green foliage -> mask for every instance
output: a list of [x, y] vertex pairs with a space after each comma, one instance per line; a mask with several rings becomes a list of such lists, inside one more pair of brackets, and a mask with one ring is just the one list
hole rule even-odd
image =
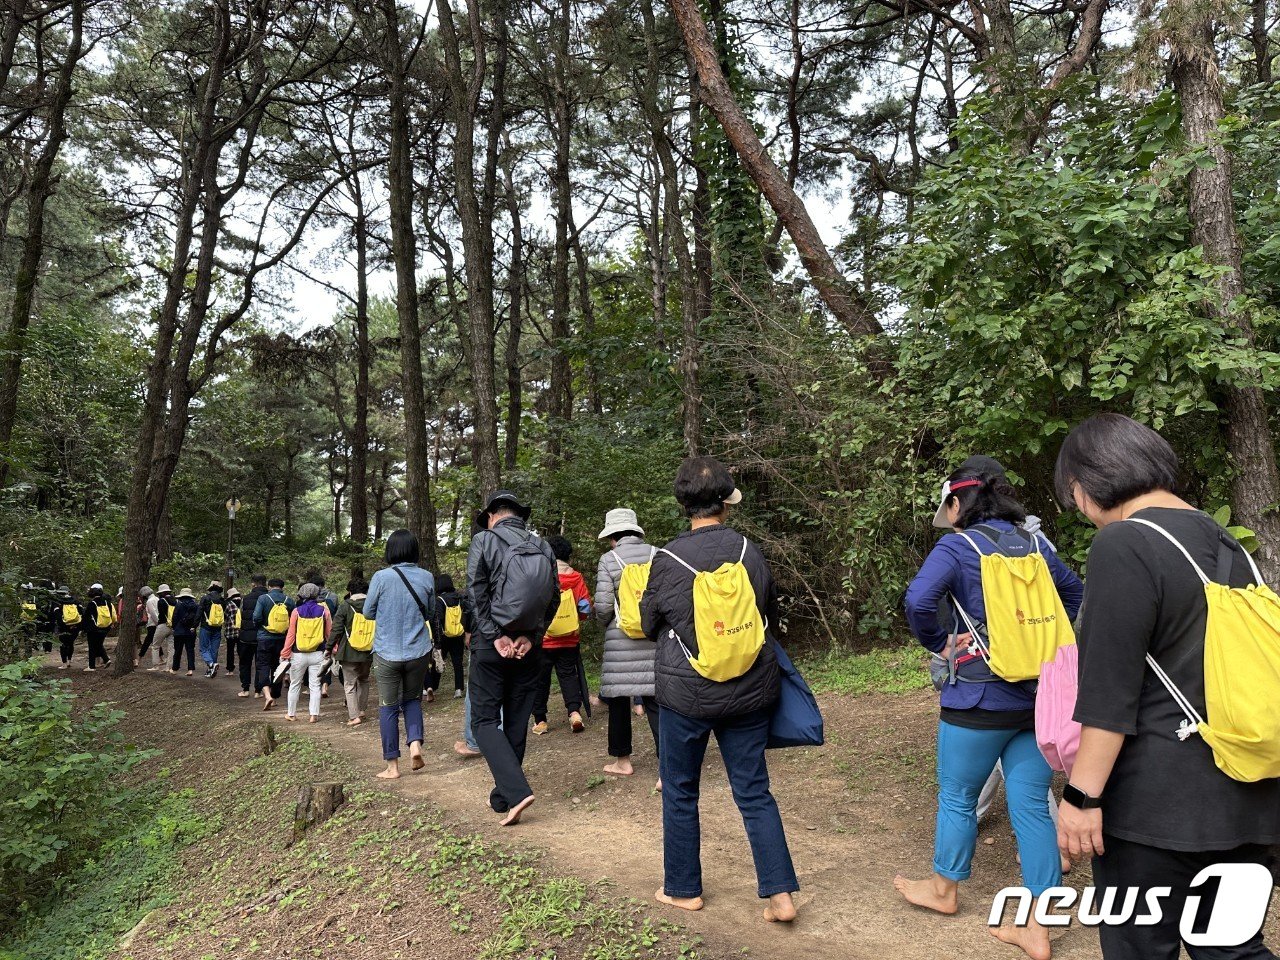
[[146, 815], [122, 835], [105, 843], [92, 862], [87, 863], [67, 880], [65, 894], [19, 924], [9, 949], [0, 951], [0, 960], [102, 960], [117, 953], [120, 938], [151, 912], [170, 903], [175, 895], [172, 880], [181, 868], [181, 850], [207, 833], [210, 821], [197, 815], [192, 791], [155, 795]]
[[899, 645], [874, 649], [865, 653], [852, 654], [835, 651], [802, 660], [798, 665], [807, 681], [816, 691], [856, 695], [876, 692], [881, 693], [900, 694], [929, 687], [928, 656], [915, 644]]
[[36, 661], [0, 666], [0, 899], [16, 908], [9, 918], [29, 910], [53, 892], [75, 867], [94, 854], [102, 842], [122, 831], [139, 808], [140, 794], [124, 786], [123, 777], [148, 755], [126, 744], [115, 726], [121, 714], [106, 704], [97, 704], [77, 716], [67, 682], [43, 676]]

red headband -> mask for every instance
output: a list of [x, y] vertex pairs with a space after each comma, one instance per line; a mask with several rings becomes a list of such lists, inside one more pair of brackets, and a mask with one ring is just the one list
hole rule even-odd
[[982, 486], [984, 481], [977, 479], [967, 479], [949, 485], [949, 493], [953, 494], [960, 490], [972, 487]]

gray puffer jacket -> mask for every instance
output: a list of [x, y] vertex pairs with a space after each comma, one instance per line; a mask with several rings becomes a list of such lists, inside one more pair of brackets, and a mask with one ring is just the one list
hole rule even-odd
[[596, 616], [605, 630], [600, 696], [609, 698], [616, 697], [653, 696], [655, 692], [655, 677], [654, 668], [656, 644], [648, 639], [631, 639], [615, 622], [615, 599], [622, 572], [619, 560], [624, 564], [643, 563], [651, 560], [655, 550], [637, 536], [625, 536], [619, 540], [616, 548], [605, 553], [599, 561], [594, 601]]

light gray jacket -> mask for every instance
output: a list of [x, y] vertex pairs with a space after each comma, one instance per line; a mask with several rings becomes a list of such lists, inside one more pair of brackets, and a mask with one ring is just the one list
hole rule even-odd
[[604, 652], [599, 696], [611, 697], [653, 696], [655, 692], [654, 664], [657, 645], [648, 639], [635, 640], [627, 636], [615, 622], [615, 598], [622, 572], [619, 557], [624, 564], [641, 563], [651, 560], [654, 549], [638, 536], [622, 537], [615, 549], [604, 554], [598, 565], [594, 603], [596, 617], [605, 629]]

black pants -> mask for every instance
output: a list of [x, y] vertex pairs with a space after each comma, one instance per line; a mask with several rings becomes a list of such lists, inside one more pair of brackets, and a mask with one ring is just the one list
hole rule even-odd
[[228, 673], [232, 673], [235, 669], [236, 652], [238, 643], [238, 637], [235, 641], [227, 640], [226, 644], [226, 669]]
[[470, 697], [473, 734], [494, 778], [495, 784], [489, 803], [496, 812], [505, 812], [531, 795], [532, 791], [522, 769], [528, 734], [528, 726], [541, 670], [541, 652], [536, 648], [520, 660], [503, 658], [491, 645], [472, 648]]
[[145, 636], [137, 652], [137, 657], [140, 662], [151, 646], [154, 640], [154, 636], [157, 629], [157, 625], [148, 625], [146, 628]]
[[52, 652], [53, 646], [53, 634], [50, 632], [42, 632], [38, 635], [40, 638], [40, 643], [45, 653], [49, 653]]
[[543, 649], [541, 670], [538, 681], [537, 694], [533, 707], [534, 721], [542, 722], [547, 719], [552, 671], [556, 673], [567, 712], [571, 713], [582, 710], [582, 682], [578, 667], [579, 649], [575, 647]]
[[259, 633], [256, 648], [256, 674], [254, 688], [256, 692], [269, 691], [272, 698], [278, 698], [281, 694], [283, 682], [283, 674], [280, 680], [272, 683], [272, 677], [278, 665], [283, 646], [284, 638], [269, 634]]
[[73, 656], [76, 633], [74, 630], [69, 632], [63, 632], [59, 634], [60, 654], [62, 663], [69, 663]]
[[105, 651], [105, 639], [107, 635], [106, 631], [89, 630], [87, 634], [89, 667], [95, 669], [100, 658], [104, 666], [109, 665], [110, 661]]
[[443, 638], [439, 644], [442, 654], [448, 657], [452, 664], [454, 679], [454, 690], [464, 690], [464, 657], [465, 649], [463, 637], [456, 638]]
[[[630, 757], [633, 751], [632, 728], [632, 698], [627, 695], [608, 698], [604, 698], [608, 707], [608, 752], [611, 757]], [[659, 755], [659, 708], [655, 697], [645, 696], [642, 700], [655, 745], [655, 755]]]
[[[256, 639], [248, 641], [243, 639], [237, 640], [239, 657], [239, 677], [243, 691], [248, 693], [253, 682], [256, 659], [257, 644]], [[232, 669], [229, 663], [228, 670]]]
[[[1104, 835], [1105, 855], [1093, 859], [1094, 884], [1098, 887], [1139, 887], [1138, 908], [1145, 914], [1146, 890], [1152, 887], [1172, 887], [1172, 895], [1161, 901], [1163, 921], [1153, 926], [1138, 926], [1131, 922], [1121, 926], [1101, 925], [1099, 929], [1104, 960], [1176, 960], [1183, 945], [1179, 927], [1190, 882], [1201, 870], [1211, 865], [1226, 863], [1270, 863], [1268, 851], [1262, 846], [1243, 846], [1233, 850], [1190, 853], [1171, 851]], [[1185, 945], [1191, 960], [1275, 960], [1275, 954], [1267, 950], [1260, 932], [1239, 947], [1213, 947]], [[1201, 906], [1212, 906], [1212, 896], [1206, 896]]]
[[172, 638], [173, 655], [172, 662], [172, 671], [179, 671], [183, 651], [187, 653], [188, 671], [194, 671], [196, 638], [194, 634], [189, 634], [180, 636], [175, 633]]

